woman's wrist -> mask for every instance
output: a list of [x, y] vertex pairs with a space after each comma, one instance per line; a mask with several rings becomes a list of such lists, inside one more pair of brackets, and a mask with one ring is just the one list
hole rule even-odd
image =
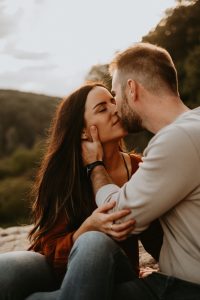
[[104, 162], [101, 160], [95, 160], [97, 161], [93, 161], [92, 163], [86, 165], [85, 168], [87, 172], [87, 176], [90, 177], [91, 173], [92, 173], [93, 169], [100, 165], [105, 167]]

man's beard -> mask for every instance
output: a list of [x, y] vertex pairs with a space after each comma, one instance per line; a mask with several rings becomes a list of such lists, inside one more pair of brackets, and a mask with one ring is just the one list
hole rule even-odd
[[128, 104], [128, 102], [126, 96], [124, 95], [125, 96], [124, 99], [121, 109], [121, 119], [122, 125], [127, 132], [130, 133], [134, 133], [139, 132], [144, 130], [143, 126], [142, 125], [142, 120], [140, 116], [135, 112], [134, 112]]

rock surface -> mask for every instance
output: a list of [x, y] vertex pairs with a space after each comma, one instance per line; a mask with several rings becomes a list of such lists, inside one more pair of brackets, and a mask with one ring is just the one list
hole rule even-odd
[[23, 226], [9, 227], [5, 229], [1, 228], [0, 229], [0, 253], [12, 251], [21, 250], [26, 250], [28, 247], [29, 243], [27, 237], [28, 233], [32, 227], [31, 225], [27, 226]]
[[[28, 233], [32, 227], [32, 225], [27, 225], [29, 226], [23, 226], [9, 227], [5, 229], [1, 228], [0, 229], [0, 253], [12, 251], [22, 250], [26, 250], [28, 248], [29, 244], [27, 237]], [[141, 268], [145, 268], [148, 267], [152, 268], [156, 270], [158, 269], [158, 265], [157, 264], [154, 260], [143, 248], [141, 244], [140, 245], [140, 264]]]

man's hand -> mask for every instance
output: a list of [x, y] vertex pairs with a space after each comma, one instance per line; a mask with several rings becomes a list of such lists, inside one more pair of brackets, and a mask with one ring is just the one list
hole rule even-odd
[[94, 162], [98, 160], [102, 161], [103, 159], [103, 149], [99, 139], [97, 127], [93, 125], [93, 126], [90, 127], [91, 141], [86, 140], [82, 140], [82, 154], [83, 164], [86, 165]]

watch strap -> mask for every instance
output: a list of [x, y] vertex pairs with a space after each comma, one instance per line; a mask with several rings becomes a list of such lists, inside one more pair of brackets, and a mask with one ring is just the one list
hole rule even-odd
[[97, 166], [101, 165], [105, 167], [104, 163], [103, 162], [103, 161], [98, 160], [85, 166], [88, 178], [89, 177], [90, 177], [92, 170]]

